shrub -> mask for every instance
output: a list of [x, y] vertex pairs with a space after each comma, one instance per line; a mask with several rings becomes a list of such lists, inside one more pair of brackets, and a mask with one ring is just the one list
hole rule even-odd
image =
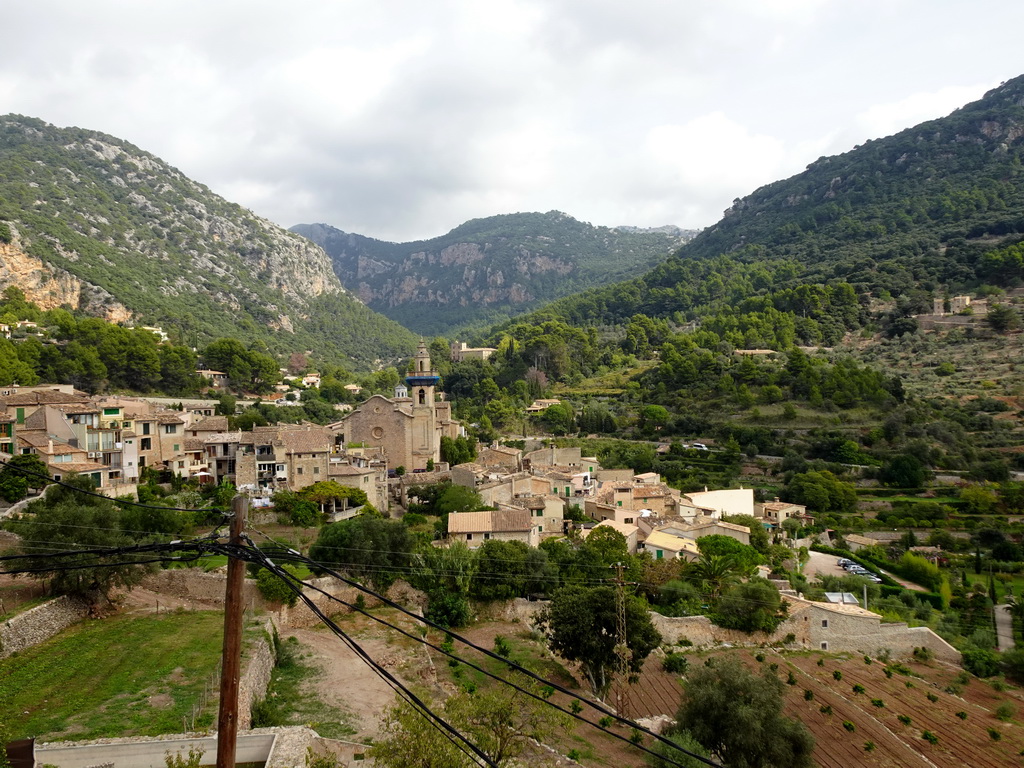
[[823, 705], [818, 709], [821, 713], [826, 715], [831, 716], [833, 713], [832, 709], [830, 705]]
[[856, 726], [850, 721], [843, 721], [843, 727], [849, 732], [855, 732]]
[[913, 655], [915, 659], [924, 662], [931, 660], [934, 654], [930, 648], [924, 647], [915, 647], [913, 650]]
[[968, 716], [967, 712], [965, 711], [958, 711], [956, 714], [957, 717], [962, 720], [966, 720]]
[[599, 719], [598, 724], [603, 728], [610, 728], [614, 723], [614, 719], [610, 716], [605, 716]]
[[866, 655], [862, 658], [864, 658], [864, 662], [867, 666], [868, 665], [872, 664], [872, 659], [870, 656]]
[[1015, 713], [1015, 707], [1011, 702], [1007, 701], [1000, 704], [995, 711], [995, 716], [1000, 720], [1004, 722], [1010, 721], [1013, 717]]
[[991, 677], [999, 672], [999, 656], [993, 650], [974, 648], [966, 648], [962, 653], [963, 667], [978, 677]]
[[878, 699], [872, 699], [871, 701], [872, 705], [878, 708], [885, 708], [884, 700]]
[[630, 740], [633, 744], [638, 745], [643, 741], [643, 734], [638, 730], [634, 728], [631, 733]]
[[865, 689], [861, 684], [856, 684], [852, 686], [852, 690], [854, 694], [861, 694], [865, 693]]
[[763, 653], [759, 653], [755, 655], [755, 659], [760, 663], [764, 663], [765, 657]]
[[494, 637], [494, 652], [503, 658], [508, 658], [511, 654], [512, 648], [507, 638], [499, 634]]
[[823, 658], [819, 658], [817, 661], [817, 666], [822, 667], [823, 667], [825, 663]]
[[899, 715], [897, 718], [902, 724], [908, 726], [911, 724], [912, 720], [909, 716], [903, 715]]
[[676, 644], [681, 647], [692, 647], [693, 644], [691, 640], [684, 636], [683, 636], [678, 639]]
[[788, 685], [795, 685], [797, 681], [794, 673], [790, 670], [787, 677], [787, 681], [786, 681]]
[[927, 693], [927, 697], [930, 702], [934, 703], [938, 701], [938, 696], [932, 693]]
[[570, 710], [575, 714], [579, 714], [583, 709], [581, 702], [577, 699], [573, 699], [570, 703]]
[[[256, 576], [257, 587], [262, 597], [269, 601], [294, 606], [297, 601], [297, 594], [285, 580], [269, 570], [262, 568]], [[291, 573], [296, 573], [292, 567], [285, 565], [283, 569]]]
[[875, 745], [873, 741], [867, 741], [864, 745], [864, 751], [871, 752], [875, 749]]
[[808, 689], [804, 689], [804, 699], [807, 701], [811, 701], [814, 697], [814, 692]]
[[833, 678], [837, 681], [841, 681], [843, 676], [841, 670], [835, 670], [833, 673]]
[[998, 742], [1001, 738], [1001, 732], [994, 728], [990, 727], [987, 730], [987, 731], [991, 739]]
[[676, 653], [667, 653], [663, 661], [663, 669], [669, 673], [682, 675], [686, 673], [688, 661], [684, 655]]
[[949, 694], [959, 696], [962, 692], [962, 687], [958, 685], [952, 683], [943, 690]]
[[922, 738], [930, 743], [930, 744], [935, 745], [938, 743], [938, 737], [930, 731], [926, 730], [922, 732]]

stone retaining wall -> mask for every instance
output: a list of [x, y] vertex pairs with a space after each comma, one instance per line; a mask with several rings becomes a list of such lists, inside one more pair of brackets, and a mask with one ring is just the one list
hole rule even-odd
[[0, 624], [0, 658], [4, 658], [14, 653], [43, 642], [86, 617], [89, 611], [88, 603], [64, 595], [48, 602], [30, 609], [7, 620]]
[[[684, 638], [696, 647], [711, 647], [727, 644], [736, 646], [781, 645], [788, 639], [787, 647], [878, 655], [887, 650], [896, 658], [911, 658], [915, 648], [928, 647], [937, 659], [956, 664], [961, 662], [961, 654], [927, 627], [909, 627], [904, 623], [883, 623], [877, 614], [851, 613], [823, 604], [793, 598], [789, 602], [789, 617], [772, 633], [757, 632], [751, 633], [715, 626], [706, 616], [666, 617], [652, 611], [649, 616], [666, 643], [675, 644]], [[520, 598], [507, 603], [504, 619], [531, 626], [546, 603], [529, 601]]]
[[[213, 604], [223, 604], [225, 596], [226, 578], [225, 573], [207, 573], [197, 569], [188, 568], [161, 570], [147, 576], [141, 584], [143, 588], [184, 599]], [[245, 579], [243, 590], [244, 603], [247, 608], [254, 607], [264, 608], [266, 604], [259, 592], [255, 580]]]
[[256, 642], [246, 647], [243, 660], [243, 671], [239, 683], [238, 706], [238, 726], [241, 730], [250, 728], [252, 721], [252, 708], [255, 702], [265, 699], [275, 664], [275, 654], [270, 636], [273, 631], [273, 624], [268, 620], [263, 627], [265, 631]]

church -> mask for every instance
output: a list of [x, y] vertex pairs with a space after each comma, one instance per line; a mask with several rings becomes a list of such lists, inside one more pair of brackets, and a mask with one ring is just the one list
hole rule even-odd
[[394, 398], [375, 395], [353, 410], [341, 421], [330, 426], [335, 435], [335, 444], [341, 448], [353, 443], [383, 448], [390, 470], [402, 466], [408, 471], [426, 470], [429, 461], [440, 463], [440, 441], [443, 436], [454, 438], [464, 434], [460, 423], [452, 419], [451, 405], [437, 389], [440, 378], [433, 369], [425, 342], [421, 341], [411, 369], [405, 379], [405, 386], [396, 386]]

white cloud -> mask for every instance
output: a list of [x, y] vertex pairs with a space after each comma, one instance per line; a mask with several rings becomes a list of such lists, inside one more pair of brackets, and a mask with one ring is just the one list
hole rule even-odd
[[371, 236], [402, 240], [439, 234], [473, 216], [556, 208], [597, 224], [712, 225], [735, 197], [800, 170], [818, 157], [949, 112], [999, 80], [1019, 75], [1018, 30], [1024, 22], [1024, 3], [997, 0], [986, 14], [965, 12], [962, 4], [944, 0], [857, 4], [820, 0], [723, 0], [717, 3], [601, 0], [382, 0], [375, 2], [297, 0], [286, 7], [270, 0], [180, 0], [174, 4], [125, 3], [121, 0], [40, 0], [7, 8], [5, 54], [0, 60], [0, 102], [5, 110], [114, 134], [158, 155], [216, 191], [284, 225], [319, 220]]

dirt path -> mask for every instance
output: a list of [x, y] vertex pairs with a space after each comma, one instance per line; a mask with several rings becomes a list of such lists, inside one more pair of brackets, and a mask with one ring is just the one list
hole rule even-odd
[[[306, 659], [320, 668], [321, 672], [311, 683], [321, 701], [350, 714], [349, 724], [358, 732], [351, 738], [355, 741], [365, 741], [378, 735], [380, 715], [395, 701], [394, 691], [344, 643], [330, 632], [310, 629], [291, 629], [282, 633], [282, 638], [296, 636], [304, 651], [312, 655]], [[357, 641], [368, 654], [390, 672], [401, 678], [399, 666], [406, 656], [393, 648], [381, 637], [368, 636], [361, 633]]]

